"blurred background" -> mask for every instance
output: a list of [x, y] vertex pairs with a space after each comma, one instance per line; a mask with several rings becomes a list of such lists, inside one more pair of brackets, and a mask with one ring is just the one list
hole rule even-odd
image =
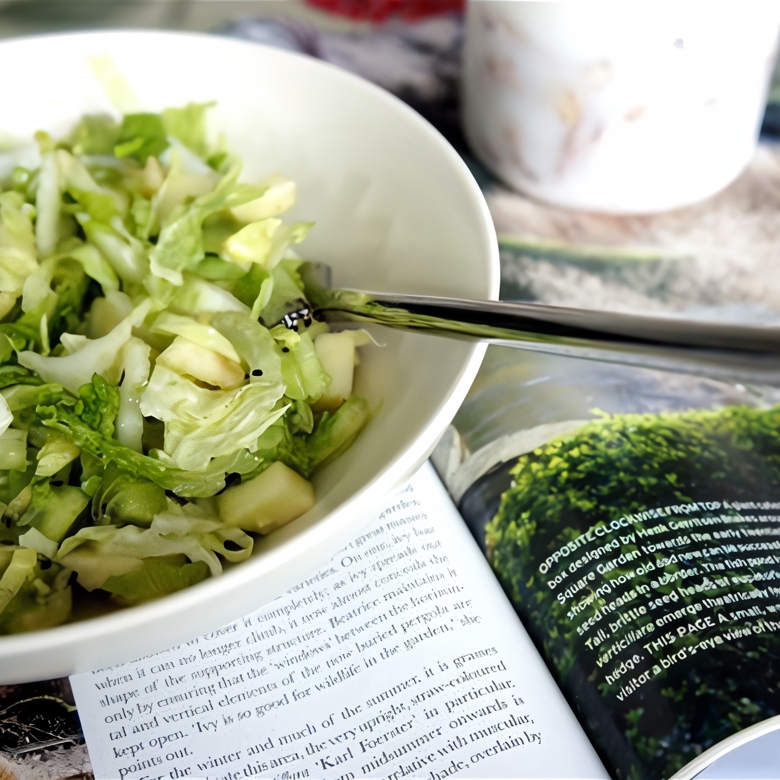
[[345, 20], [380, 21], [400, 12], [408, 19], [462, 8], [466, 0], [414, 0], [408, 3], [401, 0], [312, 0], [307, 3], [302, 0], [0, 0], [0, 38], [39, 33], [80, 29], [131, 28], [154, 28], [174, 30], [209, 31], [246, 16], [284, 14], [296, 18], [310, 15], [313, 8], [322, 10], [320, 22], [338, 27]]
[[295, 13], [302, 3], [297, 0], [206, 0], [202, 2], [195, 0], [64, 0], [7, 0], [0, 2], [0, 37], [4, 38], [22, 35], [80, 29], [128, 28], [151, 28], [205, 31], [236, 17], [257, 12], [272, 13], [276, 10]]

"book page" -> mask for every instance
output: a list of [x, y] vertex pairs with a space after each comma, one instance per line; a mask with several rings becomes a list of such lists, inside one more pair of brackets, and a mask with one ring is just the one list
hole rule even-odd
[[232, 780], [249, 777], [389, 778], [422, 777], [604, 778], [608, 777], [430, 466], [426, 465], [414, 479], [377, 509], [375, 522], [321, 570], [258, 612], [171, 650], [114, 668], [70, 678], [97, 779], [211, 777]]

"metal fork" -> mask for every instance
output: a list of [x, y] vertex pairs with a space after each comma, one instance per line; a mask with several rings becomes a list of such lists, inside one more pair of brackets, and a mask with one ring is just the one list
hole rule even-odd
[[305, 263], [299, 269], [314, 318], [332, 322], [345, 321], [375, 322], [395, 328], [461, 338], [486, 340], [492, 343], [535, 351], [742, 382], [780, 384], [780, 327], [749, 326], [553, 306], [544, 304], [485, 301], [416, 295], [380, 293], [331, 288], [331, 267], [320, 263]]

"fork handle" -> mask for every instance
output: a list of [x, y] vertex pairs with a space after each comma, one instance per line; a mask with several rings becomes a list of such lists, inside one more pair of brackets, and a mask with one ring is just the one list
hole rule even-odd
[[543, 304], [484, 301], [415, 295], [390, 294], [319, 288], [312, 297], [316, 316], [328, 320], [347, 320], [379, 323], [392, 327], [464, 338], [473, 338], [529, 350], [739, 381], [780, 384], [780, 328], [735, 325], [561, 307]]

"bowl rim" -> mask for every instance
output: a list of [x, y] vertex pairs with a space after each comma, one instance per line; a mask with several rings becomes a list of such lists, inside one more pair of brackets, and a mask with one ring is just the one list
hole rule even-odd
[[[424, 428], [406, 448], [347, 499], [292, 539], [284, 541], [271, 550], [250, 558], [219, 576], [156, 600], [114, 612], [28, 633], [0, 636], [0, 683], [18, 682], [96, 669], [94, 663], [78, 669], [66, 661], [43, 664], [41, 654], [49, 658], [56, 657], [59, 651], [73, 651], [76, 647], [117, 634], [146, 630], [180, 612], [192, 614], [203, 601], [226, 600], [229, 594], [255, 580], [260, 569], [266, 569], [268, 577], [279, 578], [279, 587], [274, 589], [279, 596], [300, 579], [280, 576], [286, 567], [303, 553], [318, 549], [317, 560], [309, 567], [312, 574], [360, 530], [359, 515], [365, 516], [364, 525], [370, 518], [370, 507], [413, 473], [424, 461], [461, 404], [477, 372], [487, 347], [487, 343], [474, 343], [449, 390]], [[241, 47], [262, 52], [267, 56], [304, 63], [306, 67], [328, 70], [331, 77], [385, 104], [389, 110], [400, 114], [419, 132], [428, 136], [461, 181], [482, 231], [483, 257], [489, 261], [484, 271], [490, 299], [497, 299], [500, 279], [499, 252], [494, 225], [486, 202], [468, 166], [442, 134], [417, 112], [395, 95], [365, 79], [335, 65], [304, 54], [250, 41], [206, 33], [134, 29], [73, 31], [21, 36], [0, 41], [0, 52], [32, 46], [41, 47], [52, 41], [92, 42], [125, 39], [164, 41], [200, 41], [209, 46]], [[5, 667], [8, 662], [25, 656], [35, 657], [35, 665], [43, 667], [32, 679], [6, 673]], [[144, 639], [152, 653], [169, 647], [168, 640]], [[224, 624], [241, 618], [236, 611], [226, 610]], [[117, 648], [117, 663], [132, 661]], [[199, 625], [189, 632], [191, 638], [204, 632]], [[267, 596], [257, 609], [272, 600]]]

